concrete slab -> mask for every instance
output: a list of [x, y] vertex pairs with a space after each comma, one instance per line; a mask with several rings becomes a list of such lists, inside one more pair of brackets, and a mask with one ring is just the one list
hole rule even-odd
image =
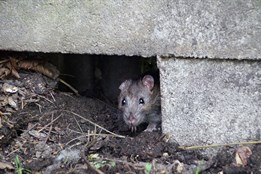
[[190, 59], [158, 58], [158, 65], [160, 69], [161, 81], [161, 88], [163, 121], [162, 125], [164, 133], [168, 133], [172, 135], [172, 140], [176, 141], [182, 145], [201, 145], [223, 143], [235, 143], [249, 140], [260, 139], [261, 131], [261, 61], [214, 60]]
[[2, 0], [0, 3], [0, 50], [36, 51], [47, 52], [76, 53], [102, 54], [115, 55], [138, 55], [147, 57], [149, 56], [174, 54], [175, 56], [190, 57], [198, 57], [240, 59], [261, 59], [261, 4], [259, 0], [212, 0], [206, 1], [184, 0], [177, 0], [173, 1], [165, 0], [157, 1], [159, 0], [109, 0], [105, 1], [101, 0], [85, 0], [75, 1], [67, 0], [63, 1], [51, 0], [46, 1], [38, 0]]

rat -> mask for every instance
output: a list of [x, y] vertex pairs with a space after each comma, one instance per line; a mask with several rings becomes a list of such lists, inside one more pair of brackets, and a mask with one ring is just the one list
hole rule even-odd
[[122, 111], [123, 115], [123, 119], [126, 124], [130, 127], [132, 132], [136, 131], [136, 127], [142, 123], [148, 123], [148, 126], [145, 131], [151, 132], [157, 129], [157, 125], [161, 124], [161, 110], [160, 95], [160, 91], [159, 84], [155, 83], [154, 78], [150, 75], [145, 75], [144, 77], [137, 80], [130, 79], [125, 81], [119, 86], [120, 92], [118, 99], [118, 108]]

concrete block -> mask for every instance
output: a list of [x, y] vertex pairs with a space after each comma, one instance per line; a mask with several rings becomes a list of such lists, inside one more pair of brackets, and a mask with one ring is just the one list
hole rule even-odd
[[158, 58], [158, 65], [160, 69], [161, 83], [162, 107], [163, 121], [162, 125], [164, 133], [171, 133], [173, 141], [176, 141], [182, 145], [203, 145], [217, 143], [235, 143], [249, 140], [260, 139], [261, 131], [261, 61], [255, 61], [221, 60], [198, 59]]
[[260, 51], [261, 45], [261, 3], [257, 0], [256, 1], [232, 0], [228, 1], [224, 0], [210, 0], [206, 1], [190, 0], [178, 0], [174, 1], [165, 1], [164, 5], [167, 8], [161, 8], [158, 14], [152, 36], [156, 38], [155, 50], [160, 50], [160, 55], [164, 55], [164, 53], [173, 53], [176, 57], [180, 56], [182, 57], [213, 58], [220, 59], [224, 58], [235, 59], [257, 59], [261, 57]]
[[166, 55], [171, 54], [184, 57], [244, 59], [261, 59], [261, 4], [259, 0], [210, 0], [206, 1], [192, 0], [142, 0], [105, 0], [82, 0], [76, 1], [66, 0], [62, 1], [52, 0], [45, 1], [39, 0], [0, 0], [0, 50], [36, 51], [45, 52], [78, 53], [117, 55], [137, 55], [147, 57], [157, 55]]

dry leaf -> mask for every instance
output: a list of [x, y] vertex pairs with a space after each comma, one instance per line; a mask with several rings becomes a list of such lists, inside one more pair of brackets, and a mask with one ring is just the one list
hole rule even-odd
[[14, 168], [11, 163], [6, 163], [8, 162], [4, 163], [6, 162], [0, 162], [0, 169], [6, 169], [13, 170]]
[[57, 79], [59, 75], [59, 72], [57, 68], [53, 65], [47, 62], [44, 62], [40, 60], [21, 60], [10, 57], [9, 56], [9, 61], [8, 59], [1, 62], [0, 63], [1, 64], [0, 71], [0, 78], [2, 78], [10, 74], [11, 74], [17, 78], [20, 78], [20, 74], [19, 76], [18, 70], [21, 69], [32, 70], [41, 73], [46, 76], [53, 79]]
[[11, 61], [9, 61], [13, 69], [18, 69], [17, 64], [19, 61], [19, 60], [12, 57], [9, 57], [9, 60]]
[[2, 87], [2, 91], [6, 93], [16, 93], [18, 90], [19, 89], [15, 86], [11, 85], [7, 83], [4, 83]]
[[55, 79], [59, 76], [59, 72], [56, 67], [49, 63], [40, 61], [38, 60], [20, 60], [17, 65], [18, 67], [23, 69], [34, 70], [34, 71], [39, 72], [53, 79]]
[[19, 73], [16, 71], [18, 70], [12, 69], [11, 72], [12, 75], [19, 79], [20, 77]]
[[8, 62], [5, 66], [11, 71], [11, 74], [17, 78], [20, 78], [20, 76], [16, 69], [17, 69], [17, 66], [13, 65], [14, 64], [10, 62], [12, 61]]
[[235, 158], [237, 166], [244, 166], [243, 163], [243, 162], [239, 156], [238, 152], [237, 154], [236, 152]]
[[6, 99], [8, 100], [8, 104], [13, 108], [17, 110], [18, 109], [18, 105], [17, 104], [11, 96], [10, 96]]
[[174, 163], [176, 167], [176, 169], [175, 169], [177, 173], [183, 173], [184, 172], [184, 168], [185, 168], [184, 164], [177, 160], [175, 160]]
[[240, 147], [237, 149], [235, 158], [236, 160], [236, 164], [239, 166], [245, 166], [247, 165], [247, 161], [248, 159], [252, 154], [252, 152], [250, 148], [246, 146], [241, 146], [243, 147]]
[[1, 67], [0, 70], [0, 78], [2, 78], [10, 74], [10, 70], [9, 69], [5, 67]]
[[17, 68], [16, 64], [17, 60], [13, 58], [11, 58], [1, 61], [0, 76], [0, 78], [2, 78], [9, 75], [10, 74], [14, 75], [15, 77], [20, 78], [20, 77], [16, 69], [17, 69]]
[[30, 135], [41, 140], [42, 140], [48, 136], [44, 133], [41, 133], [35, 130], [32, 130], [28, 132], [29, 134]]

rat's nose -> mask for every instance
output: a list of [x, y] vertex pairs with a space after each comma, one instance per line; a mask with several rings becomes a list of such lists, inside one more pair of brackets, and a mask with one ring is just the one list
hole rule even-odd
[[136, 119], [131, 112], [128, 118], [128, 121], [131, 125], [135, 124], [136, 120]]

